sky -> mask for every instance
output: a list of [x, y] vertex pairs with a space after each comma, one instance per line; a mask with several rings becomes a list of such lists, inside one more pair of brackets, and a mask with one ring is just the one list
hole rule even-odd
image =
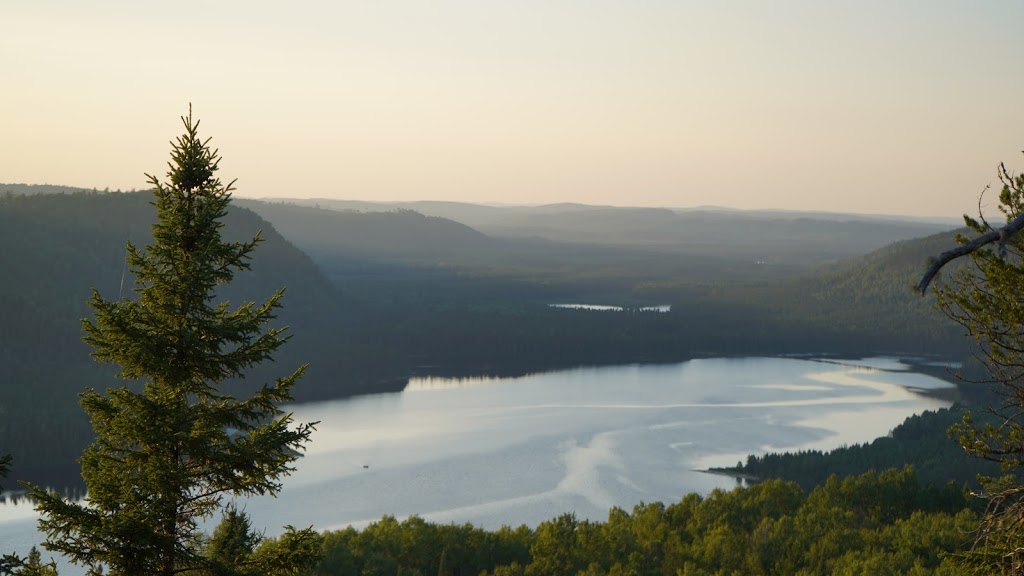
[[[0, 0], [0, 182], [63, 185], [127, 190], [145, 187], [146, 173], [164, 176], [170, 145], [189, 106], [223, 157], [220, 176], [237, 180], [236, 196], [532, 204], [561, 202], [664, 207], [719, 206], [953, 217], [976, 211], [985, 185], [998, 188], [997, 167], [1024, 170], [1024, 34], [1024, 3], [1017, 0], [956, 1], [574, 0], [336, 0], [276, 1]], [[980, 203], [996, 205], [994, 189]]]

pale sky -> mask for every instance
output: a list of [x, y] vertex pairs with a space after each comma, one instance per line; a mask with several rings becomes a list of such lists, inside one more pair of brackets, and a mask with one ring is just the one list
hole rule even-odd
[[998, 162], [1024, 170], [1024, 2], [1013, 0], [960, 1], [574, 0], [395, 0], [276, 1], [0, 0], [0, 182], [57, 184], [114, 189], [143, 188], [144, 172], [165, 174], [169, 148], [189, 103], [223, 157], [221, 178], [238, 178], [237, 196], [456, 201], [535, 204], [556, 202], [683, 207], [699, 205], [947, 216], [974, 211], [983, 186], [995, 183]]

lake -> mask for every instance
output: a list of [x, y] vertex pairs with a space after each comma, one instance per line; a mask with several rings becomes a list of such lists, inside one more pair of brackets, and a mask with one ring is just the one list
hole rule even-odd
[[[911, 414], [947, 406], [949, 402], [925, 393], [953, 387], [948, 382], [915, 372], [896, 360], [881, 358], [859, 361], [783, 358], [699, 359], [676, 364], [577, 368], [512, 378], [415, 378], [403, 392], [291, 406], [297, 421], [321, 421], [306, 452], [278, 498], [259, 498], [243, 503], [255, 526], [273, 536], [286, 524], [327, 529], [365, 525], [388, 513], [400, 517], [417, 514], [433, 522], [469, 522], [486, 528], [537, 523], [571, 511], [579, 517], [603, 520], [612, 505], [628, 509], [642, 501], [676, 501], [686, 494], [736, 486], [730, 477], [699, 472], [707, 467], [732, 465], [754, 452], [828, 448], [867, 441], [884, 435]], [[0, 552], [23, 551], [40, 540], [34, 529], [34, 514], [28, 505], [0, 505]], [[69, 567], [61, 575], [77, 573]]]
[[646, 312], [660, 312], [665, 313], [671, 311], [671, 305], [642, 306], [629, 308], [623, 306], [598, 304], [570, 303], [553, 303], [548, 307], [557, 308], [590, 311], [616, 311], [620, 312], [628, 310], [632, 310]]

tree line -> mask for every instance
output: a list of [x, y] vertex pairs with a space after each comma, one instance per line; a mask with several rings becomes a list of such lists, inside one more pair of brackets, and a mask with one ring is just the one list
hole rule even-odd
[[959, 574], [960, 562], [956, 552], [964, 546], [978, 517], [969, 507], [969, 495], [955, 486], [939, 489], [919, 481], [912, 467], [843, 478], [834, 476], [807, 493], [794, 482], [771, 480], [730, 491], [716, 490], [704, 497], [691, 493], [675, 503], [640, 503], [630, 511], [614, 507], [602, 523], [564, 514], [531, 528], [524, 526], [487, 531], [470, 525], [434, 524], [415, 517], [400, 520], [387, 516], [361, 530], [351, 528], [323, 533], [322, 558], [307, 576], [415, 574], [513, 576], [581, 575], [672, 575], [791, 574], [795, 575], [858, 574]]
[[[977, 479], [979, 475], [991, 476], [1000, 474], [998, 465], [983, 459], [974, 458], [965, 452], [962, 446], [948, 436], [947, 431], [962, 420], [968, 411], [964, 405], [958, 403], [952, 407], [910, 416], [887, 435], [867, 443], [840, 447], [830, 451], [811, 450], [748, 456], [745, 462], [739, 462], [736, 467], [718, 469], [719, 471], [753, 479], [783, 479], [795, 482], [806, 491], [824, 483], [832, 475], [843, 477], [861, 474], [868, 470], [886, 470], [913, 464], [920, 482], [940, 487], [950, 483], [977, 492], [980, 488]], [[987, 423], [996, 424], [994, 419], [986, 418]]]

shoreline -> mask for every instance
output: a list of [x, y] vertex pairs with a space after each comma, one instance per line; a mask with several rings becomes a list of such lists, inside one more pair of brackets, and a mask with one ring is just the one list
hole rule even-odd
[[[897, 355], [887, 356], [879, 356], [874, 358], [889, 358], [907, 366], [908, 370], [898, 370], [873, 367], [877, 370], [894, 373], [913, 372], [929, 376], [948, 383], [950, 387], [935, 388], [902, 387], [907, 391], [922, 396], [950, 402], [951, 406], [939, 410], [948, 410], [959, 402], [963, 396], [963, 381], [958, 378], [954, 372], [959, 369], [960, 362], [944, 360], [940, 357], [928, 358], [920, 356], [902, 357]], [[695, 472], [727, 477], [735, 479], [738, 486], [745, 487], [762, 481], [767, 478], [741, 471], [735, 467], [710, 467], [705, 469], [694, 469]], [[813, 356], [808, 355], [800, 358], [831, 362], [840, 365], [847, 365], [842, 360], [864, 360], [870, 357], [825, 355]], [[771, 452], [778, 455], [798, 454], [801, 449]], [[826, 455], [835, 452], [838, 448], [822, 452]], [[786, 358], [794, 356], [778, 356]]]

